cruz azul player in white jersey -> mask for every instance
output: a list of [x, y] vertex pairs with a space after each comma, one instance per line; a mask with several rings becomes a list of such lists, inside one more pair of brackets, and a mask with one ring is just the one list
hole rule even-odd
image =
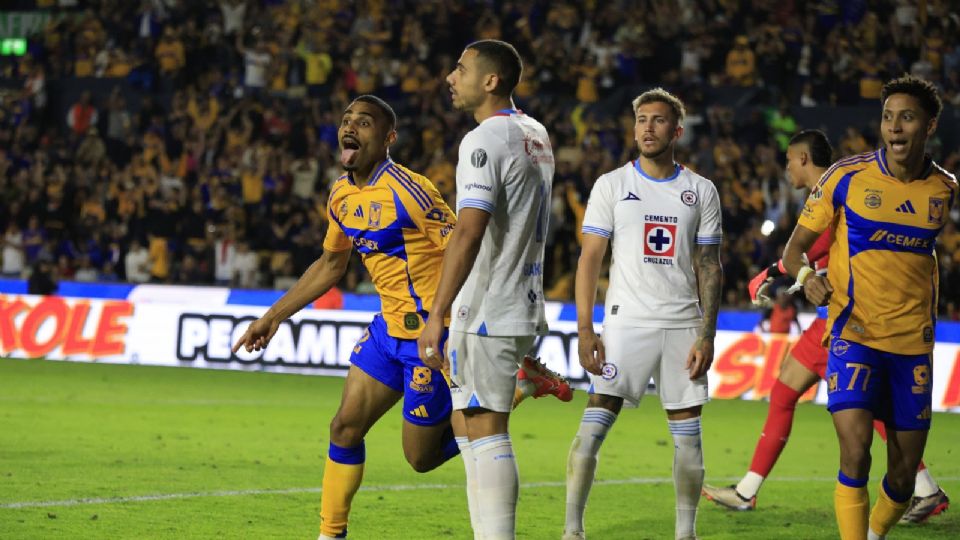
[[468, 45], [448, 79], [455, 109], [472, 113], [479, 125], [461, 140], [456, 178], [458, 222], [445, 252], [440, 281], [431, 312], [438, 315], [449, 313], [452, 319], [446, 353], [440, 349], [443, 316], [431, 317], [419, 339], [421, 356], [429, 367], [449, 369], [453, 407], [464, 414], [464, 431], [454, 424], [456, 435], [469, 437], [469, 447], [462, 451], [467, 476], [468, 500], [475, 537], [491, 540], [514, 539], [519, 480], [508, 424], [520, 360], [533, 348], [536, 336], [546, 334], [542, 278], [547, 217], [555, 163], [548, 134], [539, 122], [515, 109], [511, 96], [523, 69], [519, 55], [511, 45], [497, 40], [483, 40]]
[[[582, 225], [583, 243], [576, 276], [576, 297], [580, 362], [591, 375], [590, 397], [568, 457], [565, 539], [585, 539], [583, 514], [596, 469], [599, 448], [625, 402], [637, 406], [652, 376], [655, 381], [675, 444], [673, 475], [676, 494], [676, 538], [695, 538], [696, 513], [704, 475], [700, 418], [702, 405], [708, 401], [707, 372], [712, 362], [722, 279], [719, 251], [721, 239], [721, 210], [717, 191], [713, 183], [674, 162], [674, 146], [683, 131], [684, 106], [679, 99], [659, 87], [642, 94], [633, 102], [638, 159], [600, 177], [593, 186]], [[613, 253], [604, 316], [602, 341], [594, 331], [593, 312], [601, 263], [611, 237]]]

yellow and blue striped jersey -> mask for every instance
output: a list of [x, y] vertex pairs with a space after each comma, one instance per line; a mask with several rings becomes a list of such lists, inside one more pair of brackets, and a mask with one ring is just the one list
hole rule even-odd
[[388, 159], [378, 166], [367, 185], [358, 187], [349, 173], [340, 177], [332, 187], [328, 205], [330, 224], [323, 244], [324, 250], [343, 251], [355, 246], [381, 298], [381, 310], [391, 336], [403, 339], [416, 339], [419, 335], [438, 287], [443, 253], [457, 219], [430, 180]]
[[904, 183], [892, 176], [887, 165], [884, 149], [839, 160], [824, 174], [806, 202], [798, 224], [820, 233], [833, 225], [835, 235], [830, 251], [829, 281], [834, 290], [828, 306], [828, 333], [823, 338], [838, 337], [884, 351], [910, 355], [927, 353], [933, 350], [937, 292], [937, 268], [934, 254], [935, 240], [946, 222], [950, 208], [957, 203], [958, 185], [956, 179], [929, 159], [920, 178]]

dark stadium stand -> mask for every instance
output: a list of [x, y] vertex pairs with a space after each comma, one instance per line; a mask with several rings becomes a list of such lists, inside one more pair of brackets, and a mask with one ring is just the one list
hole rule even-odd
[[[514, 43], [526, 62], [525, 80], [517, 90], [517, 104], [545, 122], [558, 157], [545, 278], [550, 299], [571, 299], [580, 218], [594, 178], [635, 156], [629, 101], [643, 89], [661, 85], [679, 94], [689, 107], [680, 160], [717, 183], [724, 208], [725, 304], [744, 307], [749, 276], [779, 255], [805, 194], [791, 192], [782, 168], [784, 142], [800, 128], [825, 128], [841, 157], [876, 147], [880, 83], [907, 71], [938, 84], [946, 106], [930, 153], [950, 172], [960, 170], [960, 20], [944, 1], [928, 1], [921, 10], [903, 2], [722, 2], [710, 0], [610, 2], [299, 1], [21, 0], [5, 3], [0, 40], [0, 126], [0, 277], [27, 277], [40, 259], [52, 263], [56, 279], [180, 283], [217, 283], [250, 288], [285, 287], [318, 256], [326, 225], [327, 186], [339, 175], [335, 126], [350, 97], [371, 92], [391, 102], [402, 120], [393, 158], [427, 175], [451, 199], [457, 145], [471, 120], [451, 110], [444, 79], [466, 42], [494, 37]], [[960, 215], [955, 208], [940, 243], [942, 313], [960, 320]], [[358, 261], [341, 288], [370, 293], [372, 285]]]

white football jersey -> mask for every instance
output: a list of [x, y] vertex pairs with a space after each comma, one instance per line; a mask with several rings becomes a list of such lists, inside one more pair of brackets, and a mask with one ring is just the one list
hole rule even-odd
[[582, 225], [582, 233], [612, 238], [612, 257], [609, 286], [606, 297], [604, 325], [668, 328], [686, 328], [698, 326], [703, 322], [693, 261], [694, 244], [719, 244], [722, 238], [720, 201], [717, 190], [712, 182], [679, 165], [670, 177], [656, 180], [643, 172], [637, 159], [600, 177], [593, 186]]
[[459, 159], [456, 176], [458, 214], [462, 208], [477, 208], [491, 214], [474, 266], [452, 307], [451, 330], [494, 336], [542, 335], [546, 333], [542, 277], [545, 239], [548, 223], [550, 196], [554, 171], [554, 158], [549, 137], [544, 127], [533, 118], [513, 110], [504, 110], [485, 120], [463, 138], [459, 148]]

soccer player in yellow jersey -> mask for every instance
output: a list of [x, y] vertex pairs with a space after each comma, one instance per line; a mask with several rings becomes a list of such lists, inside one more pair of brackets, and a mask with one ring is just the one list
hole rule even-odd
[[[924, 449], [930, 425], [933, 348], [937, 292], [935, 241], [958, 198], [958, 182], [925, 153], [925, 142], [935, 132], [942, 104], [935, 86], [919, 78], [906, 76], [886, 82], [882, 90], [881, 149], [836, 162], [822, 177], [808, 199], [782, 259], [787, 271], [803, 285], [807, 299], [818, 305], [828, 304], [828, 318], [824, 344], [830, 349], [827, 368], [828, 402], [840, 444], [840, 466], [834, 499], [839, 530], [842, 540], [882, 539], [906, 510], [914, 489], [915, 473]], [[872, 421], [875, 417], [887, 423], [887, 471], [879, 486], [878, 500], [869, 515], [868, 477], [871, 461]], [[802, 255], [828, 226], [836, 232], [830, 248], [830, 273], [823, 278], [803, 264]]]
[[430, 471], [460, 452], [450, 427], [451, 401], [445, 378], [419, 361], [416, 339], [430, 314], [425, 310], [432, 304], [444, 249], [456, 219], [431, 181], [390, 160], [388, 149], [396, 139], [396, 115], [388, 104], [374, 96], [364, 95], [355, 99], [344, 112], [339, 132], [342, 165], [347, 172], [333, 184], [328, 205], [330, 221], [322, 256], [306, 271], [296, 284], [247, 330], [234, 346], [235, 353], [242, 346], [248, 351], [264, 349], [282, 322], [335, 285], [345, 273], [353, 248], [359, 252], [381, 298], [381, 309], [353, 350], [340, 406], [330, 425], [330, 444], [324, 472], [321, 502], [321, 538], [345, 538], [351, 500], [361, 484], [365, 457], [364, 436], [377, 420], [403, 397], [402, 445], [406, 459], [417, 472]]

